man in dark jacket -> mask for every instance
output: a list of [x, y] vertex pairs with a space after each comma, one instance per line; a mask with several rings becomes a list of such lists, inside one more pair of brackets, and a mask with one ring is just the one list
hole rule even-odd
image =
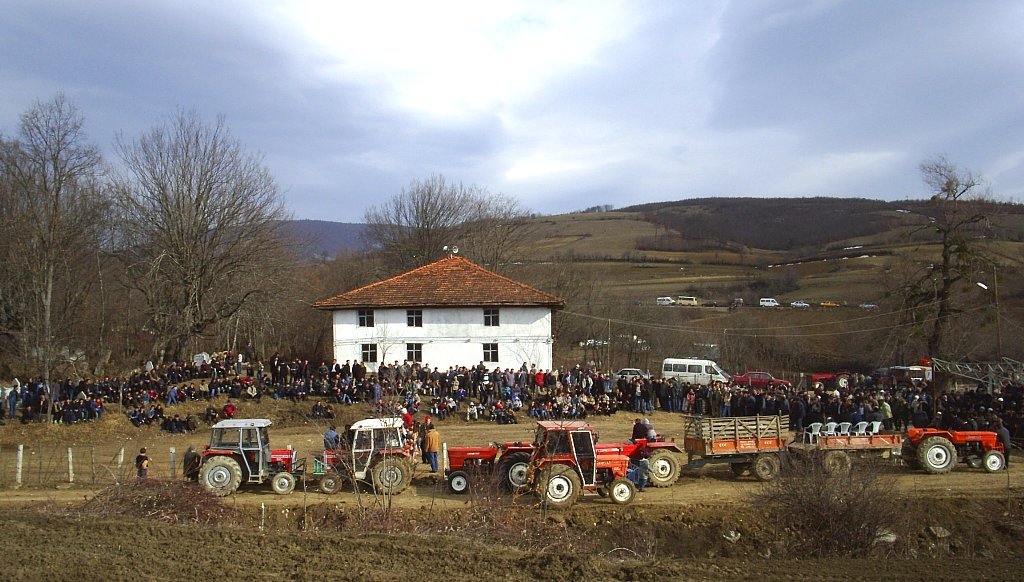
[[794, 425], [794, 430], [797, 434], [804, 432], [804, 419], [806, 415], [807, 409], [806, 403], [802, 397], [799, 396], [794, 398], [791, 407], [791, 415]]
[[996, 434], [998, 439], [1002, 442], [1004, 449], [1004, 457], [1005, 461], [1004, 465], [1004, 469], [1008, 470], [1009, 466], [1011, 449], [1011, 436], [1001, 419], [996, 419], [993, 425], [993, 429]]
[[646, 439], [647, 435], [647, 427], [643, 424], [642, 419], [636, 418], [632, 429], [631, 440], [634, 442], [641, 439]]

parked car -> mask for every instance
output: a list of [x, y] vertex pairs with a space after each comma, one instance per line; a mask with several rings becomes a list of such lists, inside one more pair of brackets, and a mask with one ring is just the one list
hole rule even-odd
[[701, 307], [720, 307], [720, 304], [716, 301], [709, 301], [702, 303]]
[[780, 303], [774, 298], [760, 298], [759, 303], [760, 307], [765, 307], [772, 308], [779, 307]]
[[876, 304], [870, 303], [863, 303], [858, 306], [862, 309], [869, 310], [879, 309], [877, 308], [880, 307]]
[[768, 372], [749, 371], [742, 375], [734, 375], [732, 379], [734, 383], [744, 386], [748, 386], [758, 388], [781, 387], [789, 387], [793, 384], [787, 380], [775, 378]]
[[581, 347], [592, 348], [598, 348], [603, 347], [608, 345], [608, 342], [606, 340], [594, 339], [587, 339], [580, 342]]
[[823, 301], [819, 303], [819, 306], [823, 308], [838, 308], [839, 304], [835, 302], [831, 301]]
[[795, 308], [801, 309], [811, 307], [808, 303], [802, 300], [797, 300], [790, 303], [790, 307]]
[[622, 368], [615, 373], [615, 377], [621, 377], [631, 379], [635, 377], [639, 377], [643, 379], [649, 379], [650, 375], [649, 373], [639, 369], [635, 368]]

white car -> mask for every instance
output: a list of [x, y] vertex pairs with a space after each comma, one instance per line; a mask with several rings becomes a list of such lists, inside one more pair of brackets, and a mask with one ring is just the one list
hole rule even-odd
[[811, 306], [806, 302], [801, 300], [797, 300], [790, 303], [790, 307], [803, 309], [804, 308], [808, 308]]
[[615, 377], [624, 377], [630, 379], [635, 377], [639, 377], [645, 379], [649, 379], [650, 375], [649, 373], [639, 369], [633, 368], [622, 368], [615, 373]]

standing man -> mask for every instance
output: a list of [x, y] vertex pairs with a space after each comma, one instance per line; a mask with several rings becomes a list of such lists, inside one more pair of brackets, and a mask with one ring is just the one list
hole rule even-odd
[[339, 444], [339, 436], [334, 425], [331, 425], [327, 431], [323, 435], [324, 448], [330, 450], [337, 449]]
[[432, 423], [427, 425], [427, 432], [424, 441], [424, 448], [432, 473], [438, 473], [438, 454], [441, 444], [440, 435]]
[[144, 446], [140, 451], [135, 460], [135, 464], [137, 469], [137, 476], [140, 481], [148, 477], [148, 469], [150, 465], [150, 459], [146, 453], [146, 449]]
[[993, 426], [993, 430], [997, 434], [997, 438], [1001, 441], [1004, 447], [1004, 469], [1008, 471], [1009, 467], [1011, 448], [1011, 437], [1008, 429], [1006, 428], [1001, 419], [996, 419]]
[[14, 420], [16, 416], [17, 405], [20, 395], [21, 386], [19, 381], [16, 377], [13, 382], [12, 386], [7, 395], [7, 403], [9, 410], [8, 418]]

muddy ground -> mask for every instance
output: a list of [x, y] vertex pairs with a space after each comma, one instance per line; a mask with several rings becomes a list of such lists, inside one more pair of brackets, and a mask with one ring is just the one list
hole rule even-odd
[[[5, 551], [0, 563], [0, 580], [188, 579], [201, 577], [389, 580], [462, 579], [731, 579], [752, 576], [768, 579], [908, 579], [1019, 579], [1024, 562], [1023, 469], [992, 475], [960, 466], [950, 475], [930, 476], [884, 461], [875, 468], [891, 478], [892, 489], [910, 499], [906, 515], [893, 527], [896, 538], [857, 558], [808, 558], [795, 552], [809, 533], [781, 529], [757, 495], [763, 486], [749, 478], [735, 479], [726, 467], [686, 472], [672, 488], [646, 490], [632, 506], [619, 507], [595, 496], [564, 513], [543, 512], [528, 499], [491, 498], [488, 490], [474, 496], [450, 496], [443, 482], [420, 465], [413, 487], [395, 498], [387, 512], [371, 494], [348, 491], [329, 497], [310, 491], [281, 496], [251, 488], [226, 499], [208, 523], [196, 523], [209, 504], [186, 489], [173, 494], [185, 507], [142, 489], [113, 497], [103, 488], [124, 478], [109, 468], [121, 446], [132, 456], [139, 446], [147, 445], [156, 462], [155, 477], [169, 478], [168, 452], [203, 443], [203, 435], [169, 435], [153, 429], [135, 429], [117, 417], [90, 426], [9, 426], [0, 428], [0, 523]], [[290, 443], [304, 455], [317, 450], [324, 425], [303, 419], [300, 408], [278, 403], [242, 411], [275, 419], [274, 446]], [[445, 441], [453, 445], [531, 438], [531, 425], [505, 426], [449, 420], [438, 424]], [[29, 479], [17, 491], [11, 487], [12, 447], [18, 443], [47, 460], [36, 464], [47, 478]], [[70, 444], [80, 459], [88, 452], [107, 470], [79, 470], [75, 485], [60, 477], [65, 448]], [[633, 416], [622, 413], [594, 420], [605, 442], [627, 438]], [[679, 436], [679, 417], [655, 412], [651, 419], [663, 434]]]

